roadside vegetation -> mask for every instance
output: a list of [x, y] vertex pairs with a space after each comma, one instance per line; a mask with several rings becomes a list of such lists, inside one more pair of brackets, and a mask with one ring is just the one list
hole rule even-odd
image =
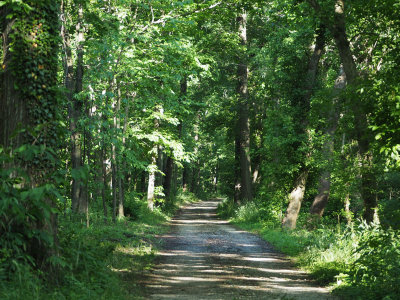
[[[167, 223], [171, 216], [182, 206], [199, 200], [192, 194], [188, 193], [179, 193], [174, 202], [167, 207], [158, 207], [152, 211], [148, 209], [145, 201], [134, 195], [129, 195], [126, 204], [126, 217], [113, 223], [111, 218], [105, 219], [101, 211], [91, 213], [89, 217], [91, 224], [89, 229], [84, 222], [71, 222], [69, 215], [59, 217], [59, 253], [52, 257], [51, 263], [46, 272], [30, 266], [31, 257], [20, 251], [18, 259], [10, 258], [2, 261], [2, 267], [0, 271], [0, 299], [10, 300], [21, 299], [49, 299], [53, 300], [70, 299], [145, 299], [142, 281], [144, 271], [150, 269], [157, 254], [157, 249], [161, 246], [156, 236], [165, 232], [168, 228]], [[6, 250], [11, 251], [12, 249], [2, 248], [4, 256]]]
[[234, 224], [246, 230], [256, 233], [271, 244], [275, 249], [287, 255], [300, 267], [309, 272], [312, 278], [322, 285], [329, 285], [332, 289], [334, 294], [344, 299], [396, 299], [400, 293], [400, 229], [386, 228], [381, 224], [367, 224], [361, 220], [356, 220], [348, 224], [343, 221], [343, 217], [325, 217], [317, 223], [313, 223], [307, 218], [300, 219], [296, 230], [283, 229], [279, 220], [266, 217], [265, 208], [260, 208], [260, 203], [254, 202], [248, 203], [241, 206], [235, 206], [232, 201], [225, 199], [218, 208], [218, 212], [221, 217], [227, 218]]

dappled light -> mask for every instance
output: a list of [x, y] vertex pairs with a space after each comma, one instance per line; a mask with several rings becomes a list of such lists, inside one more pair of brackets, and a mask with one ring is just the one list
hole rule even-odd
[[183, 0], [0, 0], [0, 300], [31, 299], [39, 300], [226, 299], [320, 299], [343, 296], [350, 299], [399, 299], [400, 288], [400, 0], [382, 1], [348, 0]]
[[269, 299], [287, 297], [291, 299], [326, 299], [330, 297], [328, 291], [313, 284], [305, 273], [294, 268], [291, 262], [282, 255], [276, 252], [258, 237], [254, 235], [238, 229], [217, 218], [216, 211], [219, 200], [210, 200], [198, 203], [185, 208], [178, 216], [171, 221], [171, 232], [160, 237], [163, 245], [158, 257], [154, 268], [146, 276], [145, 282], [149, 298], [156, 299], [246, 299], [252, 298]]

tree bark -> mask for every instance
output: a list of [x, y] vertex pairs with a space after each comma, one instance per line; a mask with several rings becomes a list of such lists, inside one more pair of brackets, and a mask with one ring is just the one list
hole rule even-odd
[[[124, 217], [124, 212], [125, 192], [125, 182], [122, 182], [123, 179], [126, 179], [126, 171], [127, 167], [126, 160], [124, 155], [122, 155], [123, 158], [121, 175], [118, 179], [119, 193], [118, 214], [119, 219]], [[126, 134], [129, 111], [130, 103], [128, 100], [125, 107], [124, 121], [123, 126], [123, 130], [122, 134], [123, 136], [122, 141], [123, 147], [125, 150], [126, 140]], [[133, 93], [132, 98], [133, 102], [136, 96], [136, 93]], [[119, 102], [121, 98], [119, 94]]]
[[[155, 142], [154, 144], [151, 153], [151, 162], [149, 166], [149, 172], [147, 194], [147, 201], [148, 207], [151, 211], [154, 210], [155, 190], [156, 176], [156, 172], [158, 164], [157, 165], [158, 161], [157, 157], [159, 153], [159, 147]], [[159, 125], [159, 121], [156, 117], [154, 120], [154, 129], [156, 132], [159, 128], [160, 124]]]
[[[114, 223], [116, 221], [117, 213], [117, 203], [119, 211], [121, 188], [120, 190], [119, 186], [121, 184], [120, 177], [120, 165], [119, 167], [120, 162], [118, 158], [119, 152], [119, 143], [116, 139], [115, 141], [111, 143], [112, 151], [112, 162], [111, 160], [112, 168], [112, 183], [113, 205], [113, 213], [112, 218]], [[121, 103], [121, 95], [119, 83], [114, 76], [113, 80], [112, 87], [116, 86], [117, 97], [113, 103], [114, 111], [113, 124], [112, 131], [114, 136], [118, 136], [120, 133], [120, 116], [119, 118]]]
[[102, 143], [101, 155], [102, 159], [102, 181], [103, 179], [102, 186], [102, 198], [103, 212], [105, 220], [106, 221], [108, 216], [107, 201], [107, 155], [107, 149], [105, 143], [104, 138], [103, 136]]
[[282, 227], [288, 229], [292, 229], [296, 228], [296, 225], [301, 206], [305, 191], [305, 188], [308, 175], [308, 170], [303, 170], [300, 174], [295, 183], [295, 187], [289, 195], [289, 205], [282, 223]]
[[112, 159], [111, 163], [112, 175], [111, 173], [112, 179], [111, 181], [112, 185], [112, 195], [113, 199], [112, 204], [112, 221], [116, 223], [117, 205], [117, 171], [116, 152], [115, 146], [116, 145], [112, 144], [112, 156], [111, 154]]
[[[165, 170], [164, 172], [165, 176], [163, 184], [163, 188], [165, 196], [165, 197], [168, 201], [171, 195], [172, 183], [173, 178], [176, 178], [176, 176], [173, 176], [174, 172], [174, 160], [172, 156], [171, 158], [172, 153], [167, 157]], [[187, 94], [187, 78], [186, 76], [181, 80], [180, 85], [180, 96], [179, 103], [182, 103]], [[178, 133], [178, 138], [181, 139], [182, 137], [182, 127], [183, 129], [182, 123], [183, 121], [181, 116], [177, 127]]]
[[186, 192], [188, 189], [188, 184], [189, 178], [188, 174], [189, 170], [188, 172], [188, 167], [185, 163], [183, 167], [182, 178], [182, 188], [183, 192]]
[[[84, 60], [83, 62], [84, 53], [83, 44], [85, 40], [83, 29], [83, 9], [80, 3], [78, 13], [78, 22], [76, 26], [77, 36], [77, 61], [75, 73], [75, 94], [79, 94], [83, 90]], [[86, 217], [86, 221], [88, 224], [88, 209], [89, 209], [87, 193], [87, 183], [80, 179], [79, 185], [78, 212], [84, 214]], [[83, 100], [78, 99], [74, 102], [77, 102], [77, 106], [75, 111], [76, 121], [78, 121], [82, 118]], [[81, 150], [80, 157], [77, 158], [78, 162], [80, 161], [80, 168], [84, 167], [84, 161], [85, 153], [82, 154], [82, 148]], [[84, 131], [83, 134], [84, 144], [86, 141], [86, 136]], [[81, 143], [79, 141], [77, 146], [81, 147]], [[78, 127], [76, 131], [79, 131]]]
[[[371, 138], [371, 134], [368, 129], [367, 115], [360, 97], [355, 101], [351, 101], [352, 107], [355, 117], [355, 130], [359, 147], [359, 153], [363, 160], [361, 171], [361, 193], [364, 204], [364, 218], [368, 223], [373, 222], [377, 206], [376, 195], [374, 188], [376, 181], [375, 175], [372, 169], [372, 156], [369, 150]], [[311, 6], [320, 14], [322, 19], [332, 32], [347, 79], [348, 85], [355, 85], [359, 77], [355, 61], [353, 57], [346, 31], [345, 16], [345, 0], [335, 0], [334, 21], [332, 27], [328, 18], [322, 16], [321, 8], [316, 0], [308, 0]]]
[[247, 13], [243, 10], [237, 18], [240, 43], [244, 49], [239, 57], [237, 73], [238, 80], [237, 91], [239, 97], [238, 104], [238, 122], [237, 126], [240, 151], [239, 162], [240, 160], [240, 197], [241, 201], [251, 201], [253, 198], [251, 172], [250, 149], [250, 134], [248, 92], [248, 76], [247, 53]]
[[152, 157], [151, 160], [151, 164], [149, 168], [149, 177], [148, 181], [147, 198], [147, 204], [148, 208], [152, 211], [154, 210], [155, 188], [155, 182], [156, 180], [155, 175], [155, 171], [157, 168], [157, 147], [156, 145], [153, 149]]
[[[7, 5], [0, 7], [0, 18], [2, 33], [3, 52], [2, 69], [0, 73], [0, 145], [4, 152], [10, 154], [15, 157], [10, 164], [0, 166], [2, 168], [17, 168], [9, 176], [20, 176], [19, 170], [24, 170], [26, 175], [20, 184], [10, 186], [11, 192], [14, 188], [17, 196], [20, 188], [33, 189], [52, 183], [54, 172], [60, 167], [57, 155], [58, 111], [57, 95], [55, 91], [57, 86], [58, 24], [58, 8], [54, 6], [48, 7], [48, 1], [24, 1], [30, 8], [29, 13], [12, 5]], [[38, 202], [27, 198], [15, 197], [10, 205], [3, 206], [3, 214], [12, 219], [12, 225], [6, 229], [8, 234], [20, 235], [20, 243], [12, 246], [22, 248], [18, 251], [25, 252], [33, 258], [36, 267], [51, 267], [47, 259], [52, 255], [57, 255], [58, 242], [57, 237], [57, 208], [51, 197], [45, 193]], [[19, 157], [15, 149], [25, 144], [27, 149], [42, 149], [36, 152], [32, 151], [29, 159]], [[47, 158], [54, 154], [54, 160]], [[29, 212], [22, 216], [25, 211]]]
[[[157, 148], [157, 161], [156, 166], [157, 164], [157, 169], [161, 171], [164, 171], [164, 166], [163, 168], [164, 162], [164, 154], [163, 147], [160, 145], [158, 145]], [[160, 172], [156, 172], [158, 173], [155, 173], [155, 186], [162, 186], [163, 184], [164, 179], [162, 174]]]
[[63, 50], [64, 54], [63, 58], [64, 64], [64, 85], [67, 91], [66, 95], [68, 102], [68, 106], [71, 146], [71, 170], [72, 174], [71, 199], [72, 211], [75, 213], [81, 212], [86, 213], [86, 207], [88, 207], [83, 196], [81, 199], [83, 185], [81, 177], [82, 167], [81, 132], [78, 124], [81, 117], [83, 104], [81, 100], [75, 96], [82, 91], [83, 73], [83, 48], [84, 36], [82, 27], [83, 17], [83, 9], [81, 4], [78, 11], [78, 21], [76, 25], [77, 39], [77, 45], [76, 49], [77, 55], [76, 66], [74, 69], [74, 64], [71, 46], [71, 42], [67, 27], [67, 23], [63, 0], [61, 3], [61, 19], [62, 23], [61, 34], [63, 41]]
[[328, 126], [325, 130], [325, 135], [327, 139], [322, 149], [323, 157], [327, 158], [328, 167], [327, 165], [321, 174], [319, 182], [318, 193], [315, 198], [310, 209], [310, 214], [318, 217], [322, 216], [329, 199], [330, 186], [331, 182], [330, 178], [331, 176], [330, 165], [332, 161], [334, 148], [334, 136], [336, 131], [338, 119], [338, 114], [335, 107], [338, 100], [338, 94], [345, 88], [346, 84], [346, 76], [342, 67], [336, 80], [334, 87], [332, 109], [328, 118]]
[[[299, 105], [306, 117], [301, 121], [300, 121], [303, 132], [305, 131], [307, 137], [309, 135], [306, 128], [308, 121], [307, 117], [309, 112], [311, 98], [315, 84], [318, 71], [319, 62], [322, 55], [325, 44], [325, 28], [321, 25], [316, 31], [317, 35], [313, 53], [310, 58], [306, 74], [305, 93]], [[294, 188], [289, 195], [289, 203], [287, 211], [282, 223], [282, 227], [292, 229], [296, 227], [297, 220], [298, 216], [304, 196], [307, 177], [309, 172], [308, 167], [303, 166], [295, 182]], [[308, 152], [306, 155], [310, 155]]]
[[239, 134], [236, 134], [235, 137], [234, 145], [235, 149], [235, 153], [234, 174], [235, 180], [234, 187], [234, 202], [238, 205], [242, 204], [241, 203], [241, 182], [240, 161], [240, 139]]
[[168, 201], [170, 197], [171, 188], [172, 178], [173, 169], [174, 165], [173, 160], [174, 159], [169, 156], [167, 158], [165, 170], [164, 172], [165, 176], [163, 186], [164, 193], [165, 195], [165, 199]]
[[25, 103], [21, 97], [19, 91], [15, 89], [15, 85], [16, 79], [13, 74], [10, 63], [12, 67], [12, 52], [8, 51], [13, 38], [9, 35], [13, 32], [13, 27], [15, 20], [6, 19], [6, 17], [10, 12], [10, 10], [3, 8], [1, 12], [2, 27], [4, 30], [2, 33], [3, 60], [2, 62], [3, 70], [0, 74], [1, 78], [1, 91], [0, 98], [1, 102], [0, 117], [0, 137], [1, 135], [0, 143], [6, 148], [10, 147], [15, 148], [19, 146], [23, 143], [23, 138], [21, 134], [17, 134], [13, 140], [12, 137], [16, 130], [17, 130], [18, 124], [23, 123], [27, 116]]
[[[356, 99], [359, 101], [352, 101], [352, 109], [355, 115], [355, 128], [359, 147], [359, 151], [363, 161], [361, 169], [361, 193], [364, 204], [364, 219], [369, 223], [373, 222], [375, 213], [377, 207], [376, 194], [374, 188], [376, 181], [375, 175], [372, 169], [372, 154], [369, 152], [371, 135], [368, 128], [367, 114], [360, 98]], [[354, 85], [359, 77], [348, 39], [346, 34], [345, 15], [345, 0], [336, 0], [335, 7], [333, 34], [339, 53], [342, 64], [349, 84]]]

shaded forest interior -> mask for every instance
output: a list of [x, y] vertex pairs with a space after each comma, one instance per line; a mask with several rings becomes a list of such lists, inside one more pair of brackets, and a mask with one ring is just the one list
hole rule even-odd
[[131, 299], [140, 294], [140, 287], [134, 284], [143, 271], [150, 268], [158, 246], [155, 236], [167, 229], [166, 223], [180, 205], [197, 199], [222, 198], [219, 214], [244, 228], [258, 233], [281, 251], [292, 256], [322, 284], [334, 284], [334, 292], [343, 298], [396, 299], [400, 292], [400, 2], [396, 0], [375, 1], [315, 0], [222, 1], [118, 0], [0, 0], [1, 49], [0, 96], [0, 299]]

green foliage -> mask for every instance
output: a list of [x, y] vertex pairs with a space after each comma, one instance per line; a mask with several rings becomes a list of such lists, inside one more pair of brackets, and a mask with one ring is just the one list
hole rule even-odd
[[237, 222], [257, 222], [259, 218], [259, 212], [258, 212], [256, 204], [254, 202], [250, 202], [238, 207], [235, 212], [234, 219]]
[[[14, 153], [1, 149], [0, 154], [0, 164], [4, 166], [10, 166], [0, 169], [0, 197], [2, 200], [0, 203], [0, 231], [1, 235], [0, 244], [1, 248], [0, 253], [0, 263], [5, 272], [10, 275], [26, 265], [33, 267], [40, 267], [40, 264], [46, 263], [46, 257], [43, 249], [54, 248], [54, 243], [52, 235], [43, 226], [50, 223], [50, 215], [57, 211], [51, 204], [58, 200], [62, 202], [62, 198], [54, 184], [47, 183], [39, 186], [32, 187], [32, 179], [23, 167], [16, 166], [12, 166], [17, 162], [29, 161], [43, 157], [53, 157], [53, 152], [43, 146], [28, 145], [24, 145], [15, 150]], [[57, 176], [52, 179], [57, 180]]]
[[[17, 268], [13, 273], [9, 273], [3, 260], [0, 269], [0, 295], [1, 299], [19, 299], [23, 296], [28, 299], [137, 299], [142, 293], [141, 288], [134, 283], [144, 270], [149, 269], [152, 265], [158, 245], [154, 236], [165, 231], [168, 227], [164, 226], [168, 216], [159, 210], [149, 211], [144, 201], [131, 196], [127, 199], [134, 198], [131, 203], [136, 203], [139, 209], [136, 221], [131, 221], [127, 218], [114, 224], [109, 220], [105, 224], [103, 218], [98, 216], [98, 212], [93, 212], [90, 217], [92, 225], [88, 228], [82, 224], [70, 221], [69, 216], [60, 218], [59, 237], [59, 254], [50, 258], [51, 263], [57, 271], [50, 279], [43, 272], [32, 269], [22, 261], [18, 262]], [[176, 203], [175, 210], [170, 209], [169, 214], [175, 212], [179, 204], [198, 201], [193, 195], [182, 193]], [[6, 252], [7, 248], [2, 248], [2, 252]]]
[[381, 206], [380, 213], [380, 220], [382, 224], [385, 228], [390, 228], [398, 230], [400, 229], [400, 202], [398, 198], [394, 198], [383, 202]]
[[217, 208], [217, 212], [219, 216], [225, 219], [228, 219], [234, 216], [236, 206], [235, 205], [232, 199], [227, 198], [223, 198], [223, 199], [219, 204]]
[[400, 292], [400, 240], [398, 230], [388, 229], [384, 230], [378, 225], [373, 224], [369, 225], [364, 225], [360, 227], [359, 236], [359, 241], [356, 249], [354, 249], [354, 254], [357, 258], [351, 266], [348, 272], [348, 276], [344, 277], [344, 285], [340, 286], [339, 293], [347, 298], [380, 299], [396, 299]]
[[[271, 223], [267, 221], [261, 221], [254, 216], [259, 216], [260, 210], [253, 204], [247, 204], [234, 210], [232, 221], [244, 229], [258, 233], [264, 239], [269, 242], [278, 250], [288, 255], [301, 267], [305, 269], [321, 284], [330, 284], [335, 286], [334, 292], [343, 298], [370, 299], [395, 299], [399, 292], [400, 264], [400, 243], [398, 230], [386, 229], [377, 224], [367, 225], [361, 222], [359, 227], [338, 225], [324, 225], [320, 223], [313, 231], [302, 229], [288, 231], [271, 227]], [[220, 206], [220, 215], [225, 217], [228, 210], [227, 200]]]

